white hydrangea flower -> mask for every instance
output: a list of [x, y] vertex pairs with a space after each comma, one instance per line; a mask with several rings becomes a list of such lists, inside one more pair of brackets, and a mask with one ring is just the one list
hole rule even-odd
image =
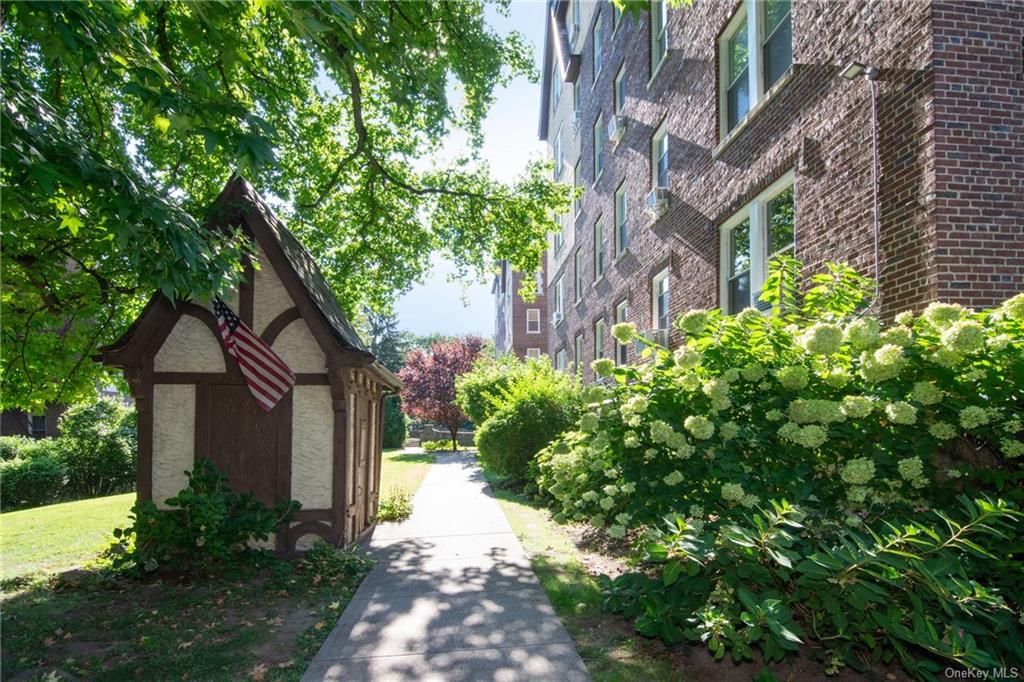
[[723, 440], [730, 440], [734, 438], [739, 434], [740, 428], [735, 422], [729, 421], [721, 425], [720, 430], [720, 434]]
[[941, 366], [948, 368], [953, 368], [962, 363], [964, 359], [962, 355], [951, 349], [947, 348], [939, 348], [932, 354], [932, 360]]
[[839, 402], [817, 399], [797, 399], [790, 404], [789, 411], [790, 419], [799, 424], [817, 423], [826, 424], [845, 421], [846, 417]]
[[755, 495], [751, 494], [747, 494], [739, 501], [743, 506], [749, 508], [756, 506], [758, 504], [759, 498]]
[[799, 343], [808, 353], [827, 356], [835, 353], [840, 349], [843, 338], [843, 332], [841, 328], [834, 324], [819, 322], [809, 327], [800, 337]]
[[955, 352], [966, 355], [974, 353], [984, 348], [984, 328], [979, 322], [972, 320], [957, 320], [942, 332], [941, 339], [943, 346]]
[[1001, 307], [1001, 309], [1009, 318], [1017, 320], [1024, 320], [1024, 294], [1019, 294], [1004, 302]]
[[1012, 435], [1017, 433], [1024, 428], [1024, 423], [1019, 417], [1014, 417], [1007, 420], [1003, 425], [1003, 430], [1007, 433]]
[[624, 527], [621, 525], [615, 524], [617, 525], [611, 525], [608, 529], [608, 535], [613, 538], [621, 538], [625, 537], [626, 532]]
[[702, 392], [710, 398], [721, 398], [727, 396], [729, 389], [729, 384], [723, 377], [716, 377], [704, 381], [702, 387]]
[[929, 428], [929, 433], [938, 440], [949, 440], [957, 436], [957, 429], [948, 423], [939, 421], [933, 424]]
[[694, 504], [689, 507], [689, 517], [703, 517], [704, 513], [704, 509], [700, 505]]
[[905, 326], [909, 326], [913, 324], [914, 318], [914, 313], [911, 311], [903, 311], [895, 316], [895, 320], [896, 324]]
[[962, 409], [959, 414], [959, 418], [961, 426], [966, 429], [972, 429], [989, 423], [989, 416], [983, 408], [976, 406], [969, 406]]
[[853, 378], [844, 368], [834, 368], [822, 375], [822, 378], [827, 385], [834, 388], [844, 388]]
[[615, 503], [614, 498], [610, 497], [605, 497], [600, 500], [599, 505], [603, 510], [608, 511], [612, 509]]
[[624, 526], [628, 525], [632, 517], [629, 513], [623, 512], [616, 515], [615, 519], [616, 523]]
[[932, 405], [941, 402], [944, 396], [944, 391], [933, 382], [927, 381], [920, 381], [915, 383], [910, 396], [912, 399], [924, 405]]
[[678, 382], [681, 389], [687, 392], [692, 392], [701, 387], [701, 380], [696, 374], [688, 373], [690, 374], [685, 374], [679, 377]]
[[996, 352], [1004, 350], [1012, 341], [1012, 337], [1008, 334], [1003, 333], [994, 336], [987, 339], [986, 344], [989, 349]]
[[603, 486], [602, 490], [606, 496], [613, 497], [618, 494], [619, 490], [618, 486], [612, 484], [608, 484]]
[[614, 368], [614, 364], [612, 360], [607, 358], [600, 358], [592, 362], [591, 366], [594, 372], [599, 376], [605, 377], [610, 375]]
[[581, 495], [582, 499], [588, 502], [592, 502], [596, 501], [599, 497], [598, 493], [592, 490], [588, 490]]
[[763, 322], [764, 318], [758, 310], [752, 307], [748, 307], [736, 314], [735, 319], [739, 325], [745, 327], [752, 324]]
[[715, 430], [714, 425], [711, 421], [703, 417], [696, 415], [690, 415], [684, 421], [684, 427], [696, 438], [700, 440], [706, 440], [712, 436]]
[[673, 358], [676, 365], [685, 369], [692, 369], [700, 365], [703, 359], [702, 353], [686, 345], [676, 348], [673, 354]]
[[731, 367], [725, 370], [722, 374], [721, 378], [725, 381], [731, 383], [737, 381], [740, 377], [740, 372], [738, 368]]
[[630, 448], [634, 448], [639, 446], [641, 442], [637, 434], [633, 431], [629, 431], [624, 434], [623, 443], [625, 447]]
[[892, 423], [909, 425], [916, 423], [917, 417], [917, 409], [912, 405], [904, 401], [898, 401], [887, 404], [885, 408], [886, 413]]
[[596, 514], [591, 517], [590, 522], [591, 525], [597, 528], [601, 528], [605, 525], [606, 519], [605, 515], [601, 514]]
[[921, 315], [936, 328], [943, 328], [964, 317], [967, 311], [964, 307], [958, 304], [950, 304], [938, 302], [933, 302], [928, 305]]
[[622, 344], [626, 344], [636, 337], [637, 331], [635, 323], [623, 322], [613, 325], [611, 332], [612, 336]]
[[858, 318], [849, 323], [844, 332], [844, 339], [850, 343], [856, 348], [861, 349], [867, 349], [875, 345], [878, 339], [880, 328], [879, 322], [872, 318]]
[[850, 418], [861, 418], [865, 417], [871, 413], [874, 407], [874, 402], [869, 398], [865, 396], [855, 395], [848, 395], [843, 398], [841, 408], [844, 414]]
[[698, 334], [702, 332], [708, 324], [709, 316], [707, 311], [695, 310], [691, 310], [680, 317], [677, 321], [677, 325], [681, 330], [691, 334]]
[[663, 480], [666, 485], [673, 486], [677, 485], [684, 480], [682, 473], [677, 470], [674, 470], [664, 477]]
[[587, 412], [582, 415], [580, 421], [580, 426], [582, 430], [589, 432], [595, 431], [598, 428], [599, 422], [597, 415]]
[[885, 344], [873, 352], [864, 351], [860, 358], [861, 366], [860, 371], [865, 380], [871, 383], [878, 383], [896, 377], [904, 367], [906, 361], [903, 355], [903, 348], [894, 344]]
[[917, 456], [906, 458], [898, 461], [897, 468], [902, 479], [909, 481], [913, 481], [922, 477], [924, 472], [922, 460]]
[[847, 499], [852, 502], [857, 503], [863, 503], [866, 499], [869, 491], [867, 487], [855, 485], [848, 489], [847, 494]]
[[625, 482], [620, 487], [621, 492], [628, 495], [634, 493], [636, 489], [635, 483], [631, 482]]
[[783, 411], [776, 409], [772, 409], [765, 414], [765, 418], [767, 421], [774, 422], [780, 421], [784, 416]]
[[744, 498], [745, 493], [741, 484], [737, 483], [727, 483], [722, 485], [721, 490], [722, 498], [727, 502], [739, 502]]
[[912, 330], [903, 326], [898, 325], [888, 328], [879, 335], [879, 342], [883, 344], [891, 344], [903, 347], [911, 345], [913, 338]]
[[756, 363], [740, 369], [739, 372], [741, 377], [747, 381], [756, 382], [763, 378], [766, 373], [764, 366], [758, 363]]
[[798, 390], [803, 388], [808, 384], [809, 373], [807, 367], [800, 365], [793, 365], [780, 368], [776, 372], [776, 378], [782, 386], [790, 390]]
[[1009, 458], [1017, 458], [1024, 454], [1024, 443], [1015, 439], [1006, 438], [1001, 441], [1001, 448], [1005, 456]]
[[875, 465], [873, 461], [868, 458], [856, 458], [848, 461], [840, 471], [840, 476], [843, 481], [850, 485], [863, 485], [867, 483], [874, 477], [875, 471]]

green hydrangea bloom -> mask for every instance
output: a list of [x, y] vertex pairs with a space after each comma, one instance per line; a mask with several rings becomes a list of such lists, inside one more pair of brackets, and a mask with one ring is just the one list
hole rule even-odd
[[957, 430], [949, 423], [940, 421], [933, 424], [929, 427], [929, 433], [934, 437], [940, 440], [949, 440], [957, 436]]
[[677, 349], [673, 354], [673, 358], [677, 366], [686, 369], [692, 369], [700, 365], [703, 359], [701, 353], [685, 345]]
[[903, 348], [894, 344], [885, 344], [873, 352], [865, 351], [860, 356], [861, 365], [860, 370], [861, 374], [866, 381], [873, 383], [879, 383], [893, 378], [899, 375], [906, 362], [903, 356]]
[[910, 425], [916, 423], [917, 417], [917, 409], [909, 403], [902, 401], [897, 401], [887, 404], [885, 410], [891, 422], [898, 424]]
[[960, 320], [951, 324], [941, 335], [942, 344], [947, 348], [955, 352], [965, 355], [975, 353], [983, 348], [985, 339], [983, 326], [979, 322], [972, 320]]
[[767, 372], [762, 364], [752, 364], [739, 370], [741, 377], [747, 381], [756, 382], [763, 378]]
[[623, 525], [616, 524], [610, 526], [607, 531], [608, 535], [613, 538], [621, 538], [625, 537], [626, 531]]
[[882, 332], [879, 336], [879, 342], [883, 344], [891, 344], [903, 347], [909, 346], [913, 340], [913, 334], [910, 329], [902, 326], [893, 326]]
[[962, 318], [967, 312], [965, 308], [958, 304], [952, 304], [937, 302], [933, 302], [926, 307], [922, 314], [923, 317], [936, 328], [943, 328]]
[[684, 421], [684, 427], [696, 438], [700, 440], [707, 440], [713, 435], [715, 428], [713, 423], [706, 418], [696, 415], [689, 415]]
[[874, 402], [869, 398], [865, 396], [853, 395], [844, 396], [841, 407], [844, 414], [850, 418], [861, 418], [865, 417], [871, 413], [874, 407]]
[[845, 421], [846, 417], [839, 402], [817, 399], [798, 399], [791, 403], [789, 410], [790, 419], [799, 424], [817, 423], [826, 424]]
[[697, 310], [693, 310], [684, 314], [678, 319], [677, 324], [681, 330], [690, 334], [699, 334], [704, 330], [708, 323], [709, 319], [709, 315], [707, 311]]
[[941, 402], [944, 396], [944, 392], [935, 383], [928, 381], [920, 381], [915, 383], [910, 397], [914, 400], [924, 405], [932, 405]]
[[720, 432], [721, 437], [725, 440], [730, 440], [734, 438], [739, 434], [740, 428], [735, 422], [730, 421], [721, 425]]
[[799, 365], [793, 365], [780, 368], [776, 372], [776, 377], [781, 385], [790, 390], [799, 390], [803, 388], [807, 385], [809, 377], [809, 372], [806, 366]]
[[969, 406], [962, 409], [959, 414], [959, 418], [961, 426], [966, 429], [972, 429], [989, 423], [989, 416], [983, 408], [976, 406]]
[[607, 358], [600, 358], [592, 362], [591, 366], [594, 372], [599, 376], [609, 376], [612, 372], [614, 368], [614, 364], [612, 360]]
[[611, 330], [612, 336], [622, 344], [626, 344], [635, 338], [637, 333], [637, 329], [635, 323], [623, 322], [613, 325]]
[[722, 485], [721, 490], [722, 498], [727, 502], [739, 502], [744, 498], [745, 493], [741, 484], [737, 483], [727, 483]]
[[873, 461], [868, 458], [855, 458], [847, 462], [840, 471], [840, 478], [846, 483], [850, 485], [863, 485], [869, 482], [875, 476], [875, 465]]
[[880, 328], [879, 322], [872, 318], [859, 318], [849, 323], [844, 332], [844, 339], [859, 349], [867, 349], [875, 345], [878, 339]]
[[808, 353], [827, 356], [835, 353], [840, 349], [843, 338], [843, 332], [837, 325], [820, 322], [809, 327], [800, 338], [799, 343]]
[[666, 485], [673, 486], [677, 485], [683, 481], [684, 479], [683, 475], [678, 470], [674, 470], [662, 479]]
[[1001, 309], [1008, 317], [1019, 321], [1024, 320], [1024, 294], [1019, 294], [1004, 302], [1001, 307]]

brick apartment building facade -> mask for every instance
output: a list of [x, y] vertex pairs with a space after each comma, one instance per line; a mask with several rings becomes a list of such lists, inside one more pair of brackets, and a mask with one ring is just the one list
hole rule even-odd
[[495, 354], [513, 353], [520, 358], [539, 357], [547, 353], [550, 321], [547, 317], [547, 310], [545, 281], [546, 269], [536, 275], [537, 285], [535, 300], [527, 302], [519, 293], [524, 275], [513, 270], [504, 260], [500, 265], [500, 270], [493, 280], [492, 290], [495, 300]]
[[[595, 356], [635, 361], [634, 348], [617, 346], [609, 331], [616, 321], [629, 321], [671, 343], [678, 341], [668, 322], [693, 307], [735, 310], [754, 304], [771, 255], [791, 251], [813, 274], [827, 261], [845, 261], [870, 277], [875, 274], [873, 126], [877, 136], [880, 310], [885, 317], [939, 299], [986, 307], [1024, 289], [1024, 54], [1024, 7], [1023, 3], [847, 0], [824, 1], [700, 0], [677, 9], [653, 1], [648, 12], [622, 15], [606, 0], [550, 0], [544, 60], [540, 137], [548, 142], [559, 179], [584, 187], [583, 196], [551, 241], [547, 259], [548, 352], [559, 367], [580, 366], [589, 381]], [[877, 88], [874, 127], [872, 84]]]

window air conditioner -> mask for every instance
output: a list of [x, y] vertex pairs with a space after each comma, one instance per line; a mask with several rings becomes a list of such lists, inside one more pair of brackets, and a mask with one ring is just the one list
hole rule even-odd
[[626, 129], [626, 118], [623, 116], [615, 115], [610, 118], [607, 127], [607, 135], [608, 139], [617, 144], [623, 137]]
[[646, 198], [646, 204], [649, 211], [659, 217], [667, 211], [669, 203], [669, 192], [667, 187], [656, 187], [649, 192]]
[[551, 317], [552, 325], [558, 325], [562, 321], [563, 317], [562, 313], [558, 312], [554, 312]]

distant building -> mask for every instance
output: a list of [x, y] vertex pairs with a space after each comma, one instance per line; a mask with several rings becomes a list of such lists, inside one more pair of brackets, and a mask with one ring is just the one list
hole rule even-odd
[[507, 260], [500, 263], [500, 271], [495, 277], [492, 287], [492, 293], [495, 299], [495, 350], [497, 354], [512, 353], [521, 358], [536, 358], [548, 353], [548, 331], [551, 325], [547, 303], [547, 294], [545, 290], [546, 262], [540, 273], [531, 276], [537, 279], [537, 291], [535, 300], [526, 302], [519, 293], [524, 275], [513, 270]]
[[0, 435], [7, 436], [21, 436], [35, 438], [55, 437], [59, 435], [58, 425], [60, 417], [66, 408], [62, 405], [48, 405], [44, 411], [34, 413], [18, 410], [5, 410], [0, 415]]
[[[917, 2], [703, 1], [674, 8], [655, 1], [637, 15], [623, 14], [605, 0], [549, 0], [539, 134], [548, 144], [557, 178], [584, 191], [550, 242], [547, 267], [548, 351], [557, 364], [581, 366], [589, 380], [594, 357], [634, 362], [635, 348], [617, 344], [609, 331], [616, 322], [628, 321], [665, 344], [679, 343], [670, 321], [686, 310], [720, 308], [729, 313], [756, 306], [772, 256], [789, 252], [817, 273], [826, 261], [845, 261], [867, 276], [879, 276], [881, 296], [876, 309], [884, 317], [940, 299], [975, 307], [991, 306], [1024, 289], [1024, 97], [1021, 60], [1024, 19], [1023, 3], [924, 0]], [[879, 267], [875, 266], [876, 204], [878, 213]]]

